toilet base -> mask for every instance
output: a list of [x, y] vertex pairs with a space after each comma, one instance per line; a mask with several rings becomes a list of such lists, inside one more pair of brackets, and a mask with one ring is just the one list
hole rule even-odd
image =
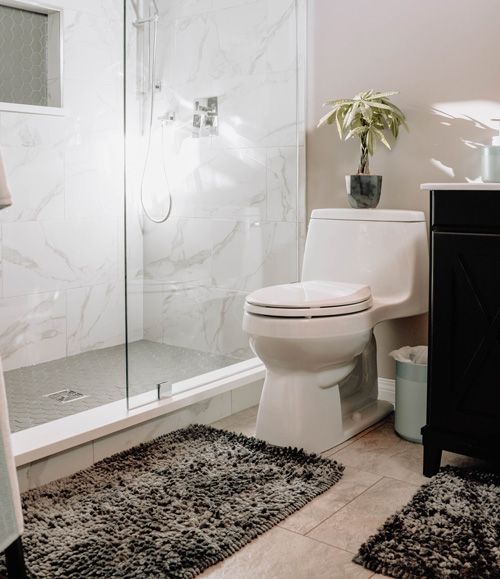
[[378, 384], [376, 354], [376, 344], [373, 334], [362, 354], [350, 363], [326, 369], [320, 372], [288, 371], [267, 368], [257, 419], [256, 437], [279, 446], [290, 446], [317, 453], [325, 452], [347, 440], [386, 417], [394, 410], [393, 404], [378, 399]]
[[[306, 409], [303, 406], [299, 416], [290, 406], [285, 409], [282, 405], [278, 406], [271, 402], [263, 391], [257, 419], [256, 438], [260, 439], [279, 446], [289, 446], [303, 449], [310, 452], [319, 453], [324, 452], [351, 438], [389, 415], [394, 409], [393, 405], [387, 401], [377, 400], [370, 401], [362, 408], [342, 417], [338, 385], [328, 389], [316, 388], [317, 404], [314, 409], [310, 399]], [[290, 395], [290, 384], [288, 384], [287, 395]], [[276, 393], [276, 382], [272, 388]]]

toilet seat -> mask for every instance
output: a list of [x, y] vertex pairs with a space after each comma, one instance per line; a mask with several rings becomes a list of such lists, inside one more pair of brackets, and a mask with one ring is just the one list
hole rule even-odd
[[364, 311], [372, 306], [371, 289], [366, 285], [350, 283], [321, 281], [307, 281], [305, 282], [273, 286], [261, 289], [254, 292], [247, 297], [245, 307], [245, 312], [264, 316], [298, 318], [308, 318], [344, 315]]

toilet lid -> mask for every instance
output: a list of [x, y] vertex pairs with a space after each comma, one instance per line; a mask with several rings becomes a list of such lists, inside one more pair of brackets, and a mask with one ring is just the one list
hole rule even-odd
[[247, 312], [264, 315], [283, 317], [307, 317], [340, 315], [362, 311], [372, 306], [371, 291], [368, 286], [360, 284], [323, 281], [309, 281], [300, 283], [279, 285], [260, 289], [247, 296], [245, 308]]

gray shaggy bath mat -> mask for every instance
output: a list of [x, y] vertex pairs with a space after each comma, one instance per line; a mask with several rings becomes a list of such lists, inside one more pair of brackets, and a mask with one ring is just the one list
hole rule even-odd
[[411, 501], [399, 512], [387, 520], [379, 532], [362, 545], [354, 561], [370, 570], [396, 578], [413, 579], [430, 578], [435, 579], [462, 578], [481, 579], [500, 578], [500, 475], [475, 470], [445, 467], [415, 494]]
[[255, 439], [200, 425], [195, 425], [172, 433], [104, 460], [86, 470], [23, 495], [25, 519], [24, 543], [28, 568], [32, 577], [38, 579], [128, 578], [132, 579], [191, 578], [232, 554], [336, 483], [342, 477], [343, 465], [294, 449], [276, 447]]

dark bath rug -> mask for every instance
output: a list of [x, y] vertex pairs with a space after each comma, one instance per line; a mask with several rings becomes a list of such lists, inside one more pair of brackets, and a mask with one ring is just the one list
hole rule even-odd
[[362, 545], [354, 561], [372, 571], [393, 577], [408, 579], [426, 578], [433, 579], [466, 578], [483, 579], [500, 578], [500, 475], [472, 469], [462, 469], [444, 466], [430, 481], [422, 487], [402, 510], [388, 519], [380, 531]]
[[210, 566], [224, 559], [331, 487], [341, 478], [344, 467], [335, 462], [294, 449], [276, 447], [255, 439], [200, 425], [195, 425], [172, 433], [104, 460], [86, 470], [23, 495], [25, 522], [24, 542], [28, 569], [32, 577], [38, 579], [132, 578], [137, 579], [192, 578]]

